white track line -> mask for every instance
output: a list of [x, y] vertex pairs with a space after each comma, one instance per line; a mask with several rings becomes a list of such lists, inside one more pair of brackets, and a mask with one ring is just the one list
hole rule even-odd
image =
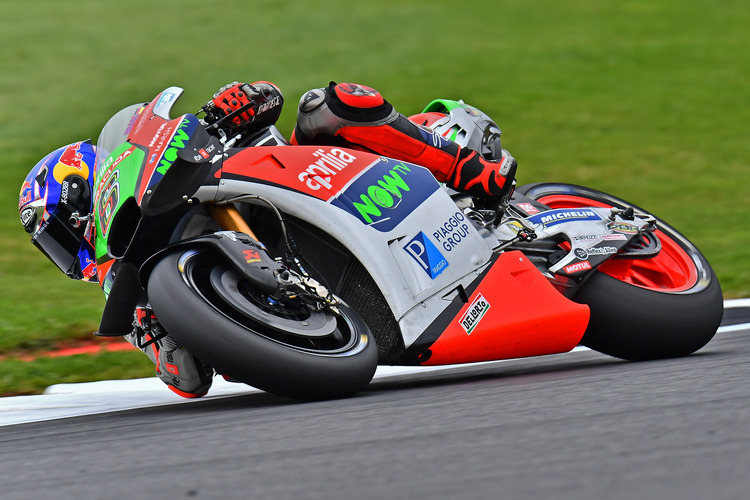
[[750, 308], [750, 298], [743, 298], [745, 299], [740, 299], [724, 300], [724, 309], [733, 308], [739, 308], [741, 307]]
[[[246, 385], [227, 382], [220, 377], [216, 377], [209, 395], [199, 399], [185, 399], [174, 394], [165, 388], [162, 382], [154, 377], [142, 379], [106, 381], [74, 384], [59, 384], [51, 386], [41, 395], [0, 398], [0, 427], [6, 426], [86, 415], [100, 414], [125, 410], [176, 404], [187, 404], [195, 402], [260, 392], [262, 391]], [[379, 366], [373, 380], [380, 380], [392, 377], [418, 373], [459, 370], [466, 366], [479, 366], [503, 361], [493, 361], [466, 365], [455, 365], [428, 367]], [[725, 300], [725, 308], [750, 307], [750, 299]], [[750, 323], [720, 327], [717, 333], [724, 333], [750, 329]], [[589, 351], [584, 347], [577, 347], [570, 352]]]

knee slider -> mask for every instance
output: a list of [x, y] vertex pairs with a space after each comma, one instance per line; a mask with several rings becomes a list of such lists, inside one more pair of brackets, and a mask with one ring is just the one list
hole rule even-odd
[[335, 97], [343, 104], [352, 108], [361, 109], [370, 109], [382, 106], [385, 102], [380, 93], [376, 90], [367, 86], [351, 83], [342, 83], [336, 85], [334, 88]]
[[303, 135], [310, 139], [320, 134], [334, 136], [343, 126], [375, 126], [384, 124], [396, 118], [397, 114], [391, 105], [385, 101], [377, 90], [361, 85], [348, 83], [338, 84], [331, 82], [328, 87], [313, 89], [305, 93], [300, 100], [298, 111], [298, 128]]

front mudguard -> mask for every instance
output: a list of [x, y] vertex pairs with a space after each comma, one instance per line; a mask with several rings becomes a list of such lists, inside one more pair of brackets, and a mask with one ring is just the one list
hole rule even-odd
[[188, 249], [194, 249], [207, 248], [217, 252], [221, 258], [225, 259], [244, 277], [255, 287], [271, 295], [277, 292], [279, 285], [276, 275], [284, 270], [283, 266], [271, 258], [261, 244], [245, 234], [231, 231], [220, 231], [215, 233], [200, 236], [178, 242], [163, 249], [146, 260], [139, 270], [139, 277], [143, 287], [146, 288], [152, 271], [158, 261], [162, 259], [165, 255]]
[[139, 269], [132, 263], [118, 262], [111, 268], [114, 279], [96, 335], [107, 337], [123, 336], [132, 332], [134, 319], [133, 312], [136, 307], [145, 302], [145, 293], [151, 273], [157, 262], [169, 254], [190, 249], [211, 249], [228, 262], [255, 287], [271, 295], [275, 294], [279, 288], [279, 283], [276, 277], [277, 273], [283, 270], [283, 266], [272, 259], [265, 250], [262, 245], [245, 234], [228, 231], [222, 231], [185, 240], [164, 248], [147, 259]]

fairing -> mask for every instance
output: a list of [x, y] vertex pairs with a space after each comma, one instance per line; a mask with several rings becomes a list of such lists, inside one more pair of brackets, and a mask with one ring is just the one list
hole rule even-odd
[[[97, 235], [95, 248], [97, 263], [106, 271], [112, 263], [112, 258], [121, 256], [112, 251], [113, 245], [126, 249], [134, 227], [141, 215], [156, 216], [180, 205], [200, 187], [207, 170], [208, 161], [218, 149], [217, 144], [209, 138], [194, 115], [186, 114], [174, 119], [170, 119], [170, 110], [183, 91], [179, 88], [171, 87], [159, 94], [151, 103], [129, 106], [112, 117], [101, 132], [97, 147], [94, 205], [94, 212]], [[184, 162], [196, 167], [191, 171], [183, 172], [170, 176], [170, 183], [164, 180], [178, 159], [178, 155], [191, 154]], [[112, 241], [112, 231], [119, 213], [130, 223], [116, 237], [125, 241]], [[193, 151], [191, 140], [199, 129], [203, 135], [199, 135], [206, 145]], [[100, 281], [104, 287], [104, 276], [100, 276]]]
[[[424, 167], [343, 148], [294, 146], [244, 149], [231, 156], [223, 163], [218, 199], [228, 199], [251, 193], [271, 199], [280, 210], [309, 223], [332, 236], [342, 244], [364, 265], [382, 292], [401, 329], [407, 351], [401, 362], [412, 363], [464, 362], [568, 351], [577, 344], [584, 332], [589, 310], [562, 297], [528, 261], [514, 264], [508, 256], [493, 261], [493, 247], [498, 243], [488, 231], [470, 221]], [[494, 304], [469, 333], [463, 330], [458, 322], [477, 298], [471, 291], [476, 291]], [[544, 314], [532, 310], [536, 304], [545, 304], [546, 300], [555, 301]], [[515, 312], [526, 303], [527, 319], [520, 319]], [[570, 321], [570, 327], [560, 330], [558, 322], [561, 317]]]
[[587, 306], [575, 303], [565, 298], [542, 276], [534, 265], [520, 252], [513, 251], [501, 254], [470, 294], [467, 302], [455, 301], [455, 307], [461, 306], [456, 315], [449, 314], [451, 320], [437, 335], [429, 329], [418, 344], [425, 348], [420, 351], [419, 362], [428, 365], [436, 365], [515, 358], [567, 352], [579, 344], [589, 320], [589, 310]]

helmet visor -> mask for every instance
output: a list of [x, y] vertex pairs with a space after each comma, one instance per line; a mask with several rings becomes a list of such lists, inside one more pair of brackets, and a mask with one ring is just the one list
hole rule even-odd
[[42, 223], [32, 238], [32, 243], [50, 259], [59, 269], [72, 278], [79, 279], [83, 278], [79, 261], [78, 254], [85, 230], [85, 226], [75, 227], [69, 222], [71, 213], [67, 206], [61, 204], [58, 208], [55, 215]]

